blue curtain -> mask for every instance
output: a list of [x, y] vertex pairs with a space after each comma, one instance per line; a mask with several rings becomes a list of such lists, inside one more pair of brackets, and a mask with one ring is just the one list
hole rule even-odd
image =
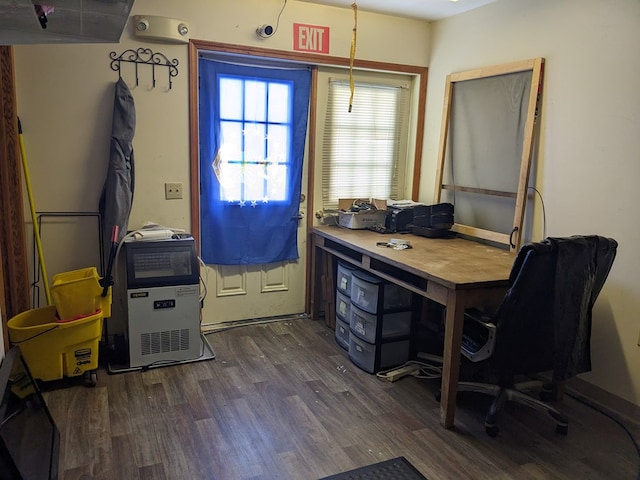
[[[228, 64], [199, 58], [199, 78], [200, 195], [201, 257], [206, 264], [235, 265], [264, 264], [298, 259], [297, 234], [303, 159], [306, 136], [311, 75], [310, 70], [271, 69]], [[245, 202], [231, 202], [222, 200], [221, 185], [212, 165], [222, 143], [219, 118], [220, 102], [218, 91], [218, 80], [221, 75], [231, 75], [260, 80], [281, 80], [293, 83], [293, 100], [291, 105], [293, 117], [292, 146], [288, 155], [289, 161], [286, 183], [287, 188], [285, 201]]]

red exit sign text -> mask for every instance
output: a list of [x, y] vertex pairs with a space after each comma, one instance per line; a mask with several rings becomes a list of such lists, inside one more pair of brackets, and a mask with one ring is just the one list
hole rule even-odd
[[293, 47], [295, 51], [301, 51], [328, 54], [329, 52], [329, 27], [311, 25], [294, 23], [294, 36]]

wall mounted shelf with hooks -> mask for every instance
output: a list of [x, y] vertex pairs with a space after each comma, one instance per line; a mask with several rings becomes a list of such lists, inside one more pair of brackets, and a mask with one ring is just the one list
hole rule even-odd
[[126, 50], [118, 56], [115, 51], [110, 52], [111, 64], [111, 69], [118, 72], [121, 78], [121, 62], [132, 63], [135, 65], [135, 74], [136, 78], [135, 83], [137, 87], [139, 83], [138, 68], [138, 64], [150, 65], [152, 70], [152, 84], [154, 89], [156, 85], [155, 67], [164, 67], [168, 68], [168, 81], [169, 89], [172, 89], [172, 78], [178, 76], [178, 70], [177, 66], [179, 62], [176, 58], [169, 60], [163, 53], [155, 52], [148, 48], [139, 48], [135, 50], [131, 49]]

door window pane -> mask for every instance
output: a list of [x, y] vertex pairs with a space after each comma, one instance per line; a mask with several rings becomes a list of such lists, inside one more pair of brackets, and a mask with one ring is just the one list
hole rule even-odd
[[219, 177], [223, 187], [220, 191], [221, 200], [245, 204], [245, 202], [282, 202], [287, 200], [287, 183], [292, 137], [291, 109], [293, 92], [291, 83], [285, 82], [221, 76], [219, 80], [221, 149], [213, 165], [214, 170]]
[[232, 120], [242, 120], [242, 107], [243, 103], [236, 101], [240, 98], [242, 98], [242, 81], [237, 79], [227, 78], [222, 78], [220, 81], [220, 90], [225, 91], [226, 95], [220, 97], [220, 117]]

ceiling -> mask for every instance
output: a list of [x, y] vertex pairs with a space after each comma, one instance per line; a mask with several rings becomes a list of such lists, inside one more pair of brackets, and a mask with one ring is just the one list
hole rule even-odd
[[[134, 0], [46, 0], [50, 10], [44, 19], [38, 17], [39, 0], [0, 0], [0, 45], [30, 43], [47, 43], [104, 42], [113, 43], [118, 42], [130, 12]], [[355, 1], [359, 10], [432, 21], [455, 15], [491, 3], [496, 0], [310, 0], [296, 0], [350, 9]]]
[[438, 20], [458, 14], [493, 2], [496, 0], [381, 0], [297, 0], [312, 3], [348, 8], [351, 8], [352, 3], [356, 3], [359, 11], [366, 11], [420, 19], [430, 21]]

